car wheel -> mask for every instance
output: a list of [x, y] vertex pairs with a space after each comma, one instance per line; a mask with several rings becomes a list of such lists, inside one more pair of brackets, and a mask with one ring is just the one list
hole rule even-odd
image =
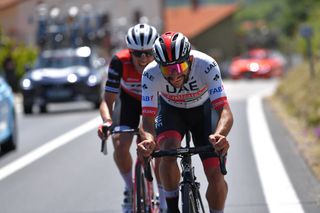
[[45, 105], [40, 105], [40, 113], [47, 113], [47, 105], [43, 104]]
[[32, 105], [23, 105], [23, 109], [25, 114], [32, 114]]

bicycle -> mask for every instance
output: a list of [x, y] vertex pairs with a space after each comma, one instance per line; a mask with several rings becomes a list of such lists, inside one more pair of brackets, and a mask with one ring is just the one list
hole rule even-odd
[[[153, 181], [152, 173], [154, 173], [154, 165], [151, 163], [147, 163], [146, 158], [144, 164], [137, 158], [135, 162], [134, 171], [133, 208], [134, 213], [158, 213], [160, 210], [158, 199], [158, 194], [156, 193]], [[132, 129], [117, 127], [116, 128], [104, 125], [103, 124], [102, 129], [104, 134], [106, 135], [107, 131], [110, 131], [110, 135], [121, 133], [131, 133], [137, 136], [136, 141], [137, 145], [141, 140], [139, 132], [139, 129]], [[105, 155], [107, 155], [107, 151], [106, 140], [108, 138], [103, 138], [101, 142], [101, 152]]]
[[[159, 150], [152, 153], [150, 157], [155, 158], [162, 157], [166, 156], [177, 157], [181, 158], [180, 165], [181, 163], [181, 172], [182, 180], [180, 183], [180, 190], [182, 197], [182, 213], [196, 213], [205, 212], [203, 203], [201, 198], [200, 191], [200, 183], [196, 181], [196, 178], [192, 164], [191, 156], [197, 154], [203, 153], [214, 152], [214, 149], [212, 145], [208, 145], [199, 147], [190, 147], [190, 135], [189, 131], [186, 135], [186, 146], [177, 149], [167, 150]], [[223, 175], [227, 174], [226, 166], [225, 168], [226, 155], [219, 155], [220, 170]]]

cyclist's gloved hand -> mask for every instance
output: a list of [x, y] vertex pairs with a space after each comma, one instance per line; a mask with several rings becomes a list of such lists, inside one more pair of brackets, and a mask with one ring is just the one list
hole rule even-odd
[[215, 151], [220, 154], [225, 155], [227, 152], [230, 146], [228, 141], [226, 137], [223, 135], [216, 133], [215, 134], [211, 134], [209, 137], [209, 141], [213, 144]]
[[109, 132], [110, 131], [104, 132], [104, 127], [105, 125], [108, 129], [112, 124], [112, 121], [108, 121], [104, 123], [99, 125], [97, 133], [100, 139], [105, 139], [109, 136]]
[[145, 157], [150, 157], [150, 156], [154, 150], [156, 146], [156, 144], [154, 140], [148, 139], [146, 140], [145, 140], [141, 142], [137, 145], [137, 154], [139, 158], [139, 159], [143, 159]]

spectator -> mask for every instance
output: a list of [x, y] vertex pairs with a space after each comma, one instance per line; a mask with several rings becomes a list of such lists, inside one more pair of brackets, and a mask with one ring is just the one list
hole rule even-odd
[[3, 63], [3, 68], [5, 76], [5, 78], [8, 83], [11, 87], [14, 92], [18, 92], [18, 80], [16, 74], [16, 65], [10, 52], [4, 60]]

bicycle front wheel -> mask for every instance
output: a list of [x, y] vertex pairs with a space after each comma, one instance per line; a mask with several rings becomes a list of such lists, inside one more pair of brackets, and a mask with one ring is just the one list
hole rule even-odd
[[182, 213], [197, 213], [199, 212], [197, 206], [196, 202], [195, 201], [195, 195], [193, 192], [191, 184], [185, 183], [181, 186], [182, 200]]
[[145, 177], [144, 172], [142, 165], [138, 162], [135, 167], [135, 179], [134, 184], [135, 182], [134, 202], [134, 211], [137, 213], [148, 213], [155, 212], [153, 211], [158, 208], [154, 205], [154, 194], [152, 182], [148, 182]]

